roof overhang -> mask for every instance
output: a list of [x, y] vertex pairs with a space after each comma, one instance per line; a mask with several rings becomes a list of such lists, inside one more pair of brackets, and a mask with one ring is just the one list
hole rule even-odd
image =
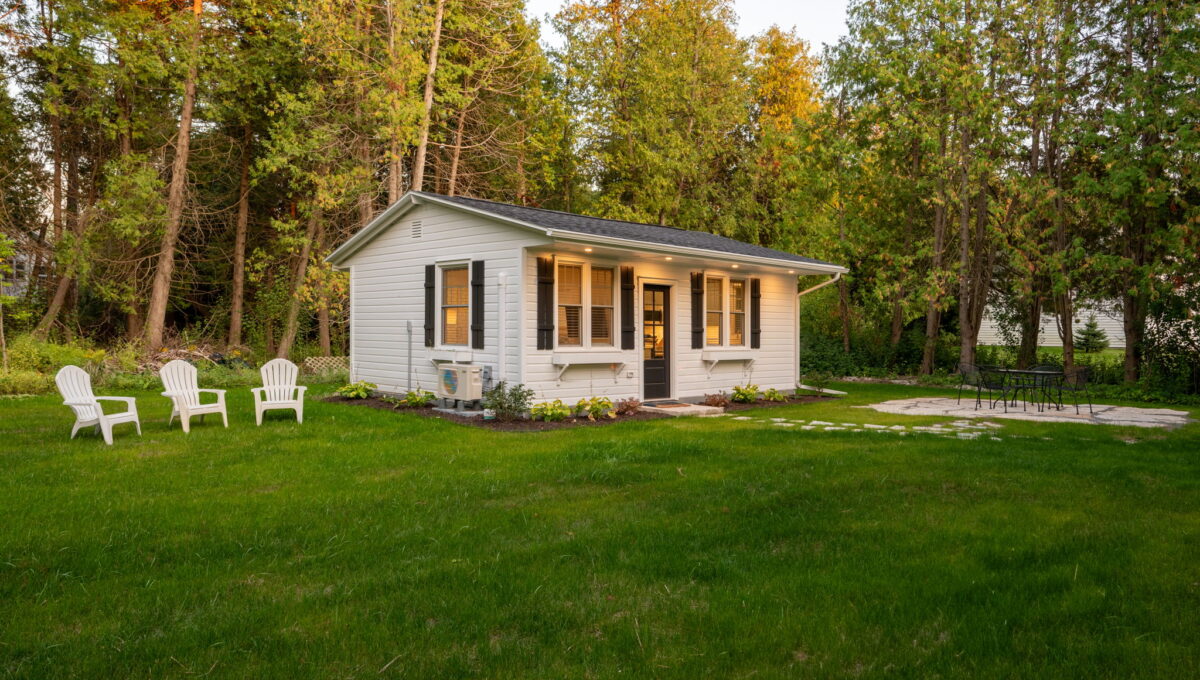
[[746, 263], [795, 271], [799, 275], [848, 273], [845, 267], [826, 263], [797, 261], [785, 259], [745, 255], [700, 248], [694, 248], [590, 234], [545, 227], [442, 199], [435, 195], [419, 194], [410, 191], [329, 255], [325, 260], [340, 270], [348, 259], [396, 220], [417, 205], [436, 204], [450, 209], [537, 232], [558, 242], [614, 246], [646, 252], [695, 256], [735, 263]]

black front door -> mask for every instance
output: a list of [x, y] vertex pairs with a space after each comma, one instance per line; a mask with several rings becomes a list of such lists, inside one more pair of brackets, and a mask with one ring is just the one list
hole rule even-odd
[[645, 285], [643, 293], [643, 335], [644, 339], [643, 358], [644, 396], [645, 400], [669, 398], [670, 394], [670, 321], [669, 286]]

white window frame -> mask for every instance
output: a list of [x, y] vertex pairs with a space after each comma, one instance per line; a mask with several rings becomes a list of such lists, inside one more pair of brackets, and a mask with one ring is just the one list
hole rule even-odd
[[[704, 348], [715, 348], [749, 349], [750, 345], [749, 339], [750, 331], [750, 277], [746, 275], [733, 275], [720, 271], [704, 271], [703, 275], [704, 279], [702, 307], [704, 314]], [[708, 327], [707, 316], [709, 312], [708, 299], [708, 279], [722, 279], [722, 293], [723, 299], [721, 328], [722, 332], [721, 342], [717, 344], [709, 344], [708, 339]], [[734, 281], [741, 281], [744, 286], [744, 311], [740, 314], [744, 316], [743, 344], [731, 344], [732, 330], [732, 288], [730, 284]]]
[[[462, 350], [471, 348], [470, 321], [472, 317], [471, 270], [471, 259], [456, 259], [436, 262], [435, 292], [436, 312], [435, 334], [435, 349]], [[467, 273], [467, 338], [464, 344], [447, 344], [443, 341], [445, 336], [444, 297], [444, 271], [450, 269], [466, 268]]]
[[[620, 317], [620, 265], [615, 262], [599, 261], [569, 256], [555, 256], [554, 261], [555, 282], [554, 287], [554, 316], [555, 320], [554, 349], [564, 351], [586, 351], [594, 348], [615, 351], [620, 350], [619, 329]], [[562, 265], [581, 266], [581, 343], [576, 345], [564, 345], [559, 343], [559, 290], [561, 279], [558, 268]], [[592, 285], [592, 268], [611, 269], [613, 273], [612, 290], [612, 326], [610, 335], [612, 340], [609, 344], [593, 344], [591, 331]]]

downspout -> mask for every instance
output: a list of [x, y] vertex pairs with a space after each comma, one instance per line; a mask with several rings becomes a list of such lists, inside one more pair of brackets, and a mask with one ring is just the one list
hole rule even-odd
[[507, 380], [507, 353], [506, 349], [507, 321], [506, 305], [507, 301], [508, 273], [501, 271], [498, 276], [498, 293], [499, 297], [498, 304], [498, 330], [499, 336], [497, 342], [498, 360], [497, 364], [498, 382]]
[[800, 322], [800, 298], [839, 281], [843, 272], [837, 272], [828, 280], [820, 283], [797, 293], [795, 310], [796, 316], [796, 329], [797, 331], [794, 360], [794, 375], [796, 383], [799, 384], [800, 380], [800, 339], [801, 335]]

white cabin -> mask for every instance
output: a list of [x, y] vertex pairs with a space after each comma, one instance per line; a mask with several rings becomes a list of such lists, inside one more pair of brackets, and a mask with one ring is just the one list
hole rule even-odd
[[331, 264], [350, 273], [350, 380], [374, 382], [382, 393], [400, 393], [414, 388], [435, 391], [440, 366], [449, 363], [481, 366], [484, 389], [501, 381], [523, 384], [535, 391], [535, 401], [562, 399], [570, 403], [586, 397], [695, 400], [748, 383], [789, 391], [798, 383], [798, 277], [841, 274], [843, 267], [707, 233], [596, 218], [467, 198], [411, 191], [329, 256]]

